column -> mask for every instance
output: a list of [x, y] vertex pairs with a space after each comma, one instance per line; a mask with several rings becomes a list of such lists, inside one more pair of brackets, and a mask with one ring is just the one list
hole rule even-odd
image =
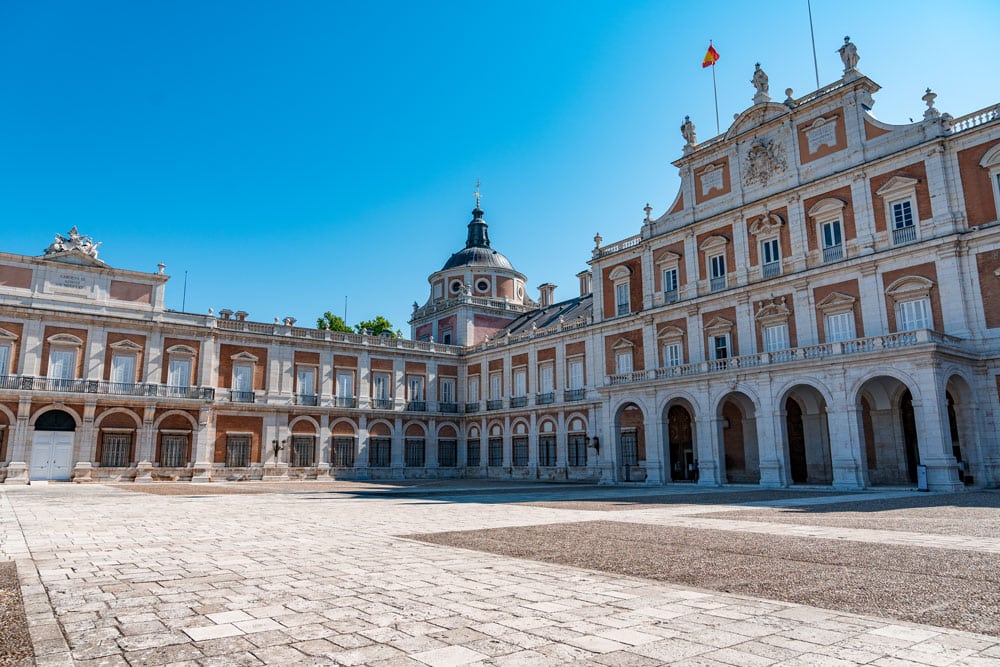
[[917, 375], [917, 384], [919, 388], [919, 400], [915, 394], [912, 402], [918, 435], [918, 449], [920, 464], [926, 467], [928, 486], [931, 491], [960, 491], [963, 487], [958, 478], [958, 467], [952, 451], [951, 435], [947, 408], [946, 379], [940, 366], [935, 363], [925, 365]]
[[30, 432], [29, 423], [31, 408], [31, 397], [21, 397], [19, 400], [17, 416], [10, 442], [10, 462], [8, 466], [4, 484], [27, 484], [29, 480], [28, 462], [30, 458]]
[[808, 281], [803, 280], [793, 283], [794, 292], [792, 302], [796, 333], [795, 346], [800, 347], [819, 344], [815, 315], [816, 311]]
[[833, 487], [839, 489], [857, 489], [865, 487], [865, 460], [864, 445], [861, 435], [861, 415], [859, 405], [845, 401], [828, 407], [825, 412], [827, 422], [833, 469]]
[[425, 440], [425, 468], [433, 473], [431, 476], [436, 477], [439, 466], [438, 445], [438, 438], [436, 422], [435, 418], [429, 418], [426, 424], [427, 430]]
[[155, 430], [154, 425], [155, 405], [145, 405], [143, 412], [142, 427], [138, 434], [138, 440], [136, 449], [137, 473], [135, 483], [145, 483], [152, 482], [153, 461], [155, 460]]
[[859, 279], [859, 293], [861, 297], [861, 307], [862, 321], [857, 328], [860, 336], [869, 337], [883, 335], [888, 332], [888, 327], [885, 309], [885, 298], [884, 291], [881, 287], [876, 265], [873, 263], [860, 265], [858, 269], [861, 275]]
[[793, 194], [788, 199], [788, 231], [792, 253], [785, 265], [791, 273], [806, 269], [808, 251], [806, 227], [809, 222], [805, 215], [801, 197], [797, 194]]
[[759, 459], [760, 485], [769, 488], [778, 488], [788, 486], [790, 482], [784, 433], [785, 411], [775, 404], [770, 396], [769, 377], [764, 375], [764, 387], [757, 387], [761, 403], [755, 407], [755, 421], [757, 446]]
[[[206, 406], [200, 409], [197, 430], [193, 435], [194, 461], [192, 479], [192, 483], [210, 482], [211, 478], [214, 459], [215, 429], [210, 407]], [[208, 346], [204, 345], [203, 350]]]
[[643, 408], [644, 416], [644, 433], [646, 459], [645, 470], [646, 476], [645, 485], [662, 485], [664, 481], [664, 450], [663, 425], [659, 415], [655, 413], [656, 397], [655, 390], [647, 390], [644, 394]]
[[328, 413], [325, 413], [320, 416], [320, 426], [318, 435], [317, 450], [317, 461], [318, 475], [326, 475], [331, 467], [332, 455], [332, 431], [329, 424], [330, 418]]
[[734, 353], [740, 356], [756, 354], [758, 350], [757, 345], [753, 308], [748, 294], [744, 292], [737, 295], [736, 315], [738, 319], [736, 323], [738, 338], [738, 346]]
[[934, 322], [934, 329], [966, 339], [972, 336], [969, 324], [970, 320], [965, 301], [966, 293], [972, 291], [963, 289], [964, 285], [970, 285], [971, 281], [963, 278], [961, 267], [963, 257], [967, 255], [967, 247], [959, 241], [939, 248], [936, 266], [940, 300], [943, 322]]
[[392, 479], [403, 479], [405, 463], [403, 423], [401, 417], [396, 417], [394, 420], [391, 444], [391, 458], [390, 462], [391, 474]]
[[355, 444], [355, 452], [354, 465], [358, 479], [369, 479], [369, 457], [370, 435], [367, 426], [367, 417], [363, 415], [358, 419], [357, 438]]

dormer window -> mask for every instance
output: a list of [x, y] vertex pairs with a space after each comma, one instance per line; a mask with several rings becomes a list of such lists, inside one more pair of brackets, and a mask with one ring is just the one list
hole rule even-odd
[[918, 240], [918, 227], [919, 221], [916, 192], [917, 179], [901, 176], [894, 176], [875, 192], [884, 199], [886, 216], [891, 236], [892, 246], [901, 245], [913, 242]]

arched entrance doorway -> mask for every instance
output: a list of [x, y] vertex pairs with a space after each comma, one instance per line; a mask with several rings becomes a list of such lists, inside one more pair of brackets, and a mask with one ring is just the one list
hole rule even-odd
[[918, 440], [911, 391], [897, 378], [880, 376], [867, 381], [860, 389], [858, 399], [861, 416], [862, 439], [865, 445], [866, 472], [869, 485], [904, 485], [915, 484], [917, 480], [916, 468], [919, 463]]
[[787, 393], [784, 405], [785, 411], [785, 438], [790, 476], [792, 484], [832, 484], [833, 480], [832, 458], [829, 437], [825, 400], [818, 390], [808, 385], [797, 385]]
[[625, 481], [645, 481], [645, 469], [642, 467], [646, 460], [644, 431], [644, 416], [640, 407], [633, 403], [626, 403], [617, 412], [615, 422], [615, 429], [618, 440], [618, 461], [621, 472], [621, 479]]
[[760, 484], [759, 452], [757, 438], [755, 410], [752, 400], [743, 393], [734, 392], [725, 396], [719, 405], [718, 414], [724, 451], [725, 478], [727, 483]]
[[76, 421], [70, 414], [62, 410], [49, 410], [36, 419], [32, 441], [29, 480], [70, 480]]
[[694, 440], [694, 425], [691, 411], [687, 405], [681, 402], [674, 402], [666, 408], [666, 423], [668, 455], [667, 459], [669, 463], [670, 480], [676, 482], [690, 482], [697, 481], [697, 458]]
[[947, 382], [946, 393], [952, 450], [959, 467], [959, 479], [968, 486], [976, 483], [976, 478], [981, 475], [981, 460], [975, 445], [977, 441], [976, 404], [972, 396], [971, 388], [961, 376], [953, 375]]

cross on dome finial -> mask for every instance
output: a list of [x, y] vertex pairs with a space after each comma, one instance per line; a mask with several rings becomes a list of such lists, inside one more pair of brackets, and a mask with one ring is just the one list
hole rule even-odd
[[474, 193], [475, 198], [476, 202], [476, 208], [479, 209], [480, 207], [481, 194], [480, 193], [480, 180], [481, 179], [477, 178], [476, 189]]

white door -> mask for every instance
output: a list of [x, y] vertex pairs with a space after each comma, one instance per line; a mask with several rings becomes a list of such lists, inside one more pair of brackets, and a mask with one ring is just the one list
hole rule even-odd
[[32, 443], [32, 452], [29, 473], [29, 480], [69, 480], [71, 471], [74, 433], [63, 431], [36, 431], [33, 436]]

